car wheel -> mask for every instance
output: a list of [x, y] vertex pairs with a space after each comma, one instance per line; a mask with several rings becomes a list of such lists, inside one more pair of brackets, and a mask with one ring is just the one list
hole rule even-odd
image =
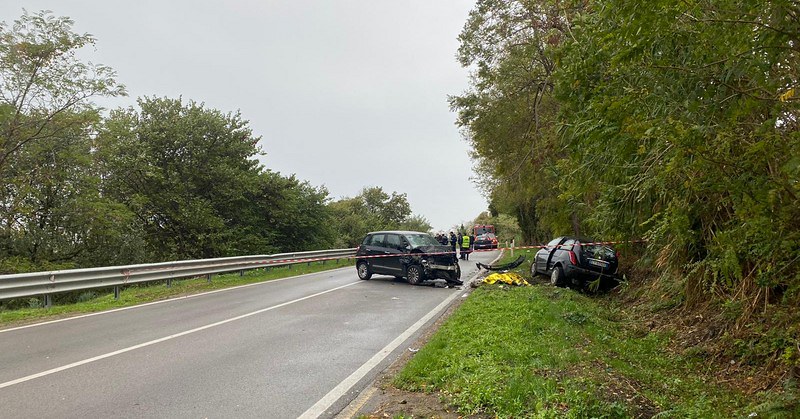
[[361, 280], [368, 280], [371, 278], [372, 274], [368, 266], [367, 262], [363, 261], [362, 261], [357, 264], [357, 271], [358, 275]]
[[418, 285], [422, 280], [423, 273], [421, 267], [417, 265], [412, 265], [407, 268], [407, 279], [410, 285]]
[[536, 265], [535, 258], [534, 260], [531, 264], [530, 271], [532, 279], [533, 278], [535, 278], [539, 273], [536, 269]]
[[550, 277], [550, 281], [553, 286], [562, 286], [563, 284], [563, 274], [562, 270], [560, 266], [556, 266], [551, 273]]

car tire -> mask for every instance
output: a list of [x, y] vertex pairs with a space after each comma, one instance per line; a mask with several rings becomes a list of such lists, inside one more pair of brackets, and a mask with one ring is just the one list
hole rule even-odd
[[422, 268], [418, 265], [410, 265], [407, 269], [406, 276], [409, 284], [413, 285], [417, 285], [421, 283], [423, 279], [423, 273]]
[[372, 274], [366, 261], [362, 261], [357, 263], [357, 271], [358, 275], [361, 280], [368, 280], [371, 278]]
[[557, 266], [553, 268], [553, 269], [550, 276], [550, 281], [551, 285], [556, 286], [562, 286], [564, 281], [564, 277], [563, 272], [560, 266]]
[[534, 260], [531, 264], [530, 271], [532, 279], [533, 278], [535, 278], [539, 273], [536, 269], [536, 263], [535, 258]]

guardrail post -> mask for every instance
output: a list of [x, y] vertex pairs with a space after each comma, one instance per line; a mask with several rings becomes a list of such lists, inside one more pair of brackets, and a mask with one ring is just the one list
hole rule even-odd
[[120, 292], [121, 294], [120, 288], [119, 286], [115, 286], [114, 289], [114, 298], [115, 300], [119, 300], [120, 298]]
[[44, 308], [51, 308], [52, 304], [52, 297], [50, 294], [46, 294], [43, 296], [43, 300]]
[[172, 279], [170, 278], [168, 278], [166, 282], [166, 287], [170, 288], [172, 284]]
[[207, 283], [211, 283], [212, 281], [212, 274], [207, 274]]
[[515, 241], [516, 240], [512, 239], [511, 244], [511, 256], [513, 259], [514, 253]]
[[239, 271], [239, 276], [242, 277], [244, 276], [245, 272], [245, 270], [243, 269]]

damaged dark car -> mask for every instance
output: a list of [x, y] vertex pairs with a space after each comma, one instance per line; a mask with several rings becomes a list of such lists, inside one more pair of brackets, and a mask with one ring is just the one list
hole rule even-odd
[[460, 267], [455, 253], [450, 246], [440, 244], [434, 237], [427, 233], [412, 231], [380, 231], [368, 233], [356, 251], [356, 267], [359, 278], [367, 281], [374, 274], [395, 276], [397, 278], [405, 278], [411, 285], [418, 285], [427, 280], [443, 279], [451, 284], [462, 285]]
[[611, 246], [589, 239], [573, 237], [558, 237], [550, 242], [536, 253], [530, 270], [533, 276], [538, 274], [549, 275], [551, 284], [557, 286], [565, 286], [571, 284], [583, 286], [589, 281], [600, 279], [607, 279], [615, 282], [618, 265], [618, 254]]

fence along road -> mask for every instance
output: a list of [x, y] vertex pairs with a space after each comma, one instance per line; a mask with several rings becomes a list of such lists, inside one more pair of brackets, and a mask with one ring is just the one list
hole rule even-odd
[[[21, 417], [31, 414], [54, 417], [250, 417], [293, 418], [304, 414], [325, 417], [336, 413], [398, 353], [406, 349], [410, 340], [397, 344], [393, 354], [383, 358], [375, 355], [392, 348], [390, 344], [403, 334], [415, 335], [411, 327], [447, 299], [461, 296], [465, 291], [408, 285], [391, 277], [376, 276], [370, 281], [358, 281], [354, 267], [269, 282], [37, 326], [0, 331], [0, 403], [3, 417]], [[474, 262], [489, 263], [497, 252], [475, 253], [469, 262], [461, 261], [465, 279], [476, 271]], [[363, 372], [366, 363], [372, 362], [377, 366]]]
[[207, 275], [210, 282], [212, 274], [238, 271], [242, 273], [246, 270], [304, 262], [354, 257], [356, 248], [262, 255], [232, 257], [119, 266], [4, 275], [0, 275], [0, 300], [41, 295], [45, 296], [45, 305], [49, 307], [51, 295], [62, 292], [100, 288], [115, 287], [115, 295], [119, 296], [119, 287], [130, 284], [193, 277]]

